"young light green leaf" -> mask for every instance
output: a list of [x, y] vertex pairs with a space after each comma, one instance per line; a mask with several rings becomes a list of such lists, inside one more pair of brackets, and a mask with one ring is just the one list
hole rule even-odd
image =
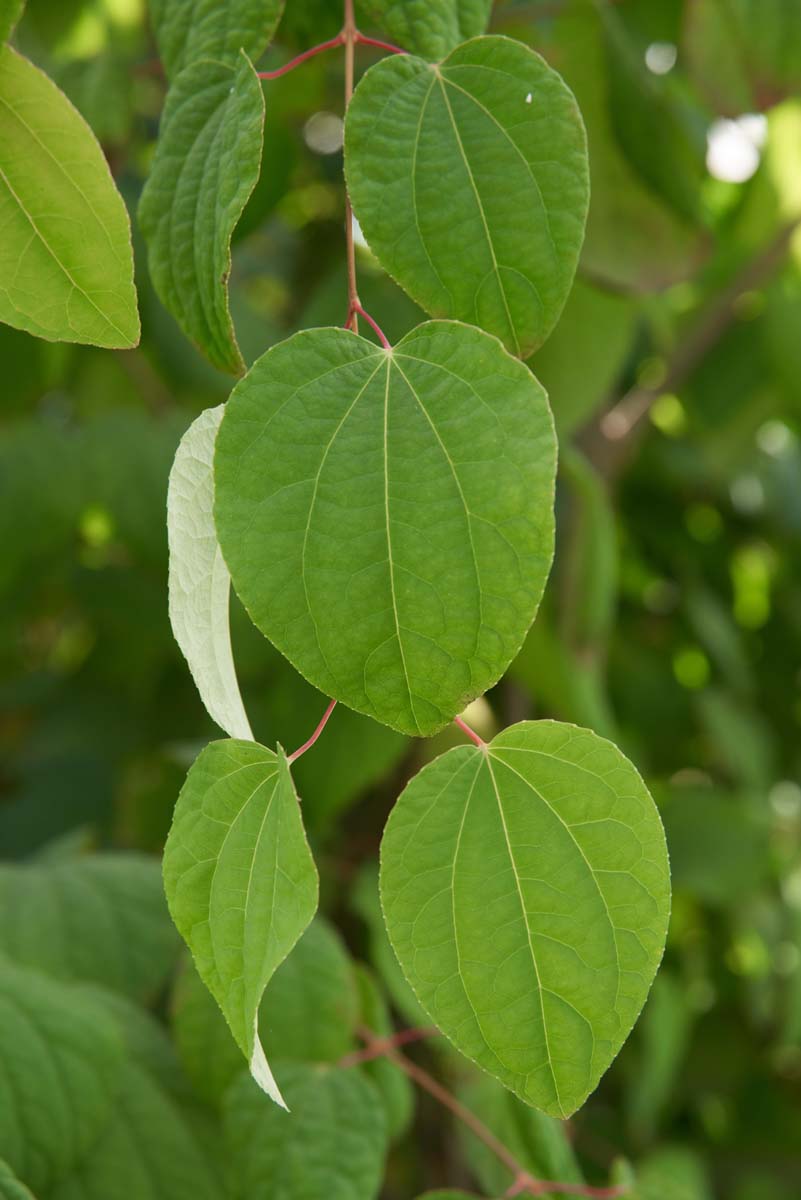
[[119, 1072], [123, 1060], [122, 1043], [112, 1019], [79, 990], [3, 960], [0, 964], [0, 1060], [4, 1064], [0, 1077], [0, 1147], [9, 1166], [34, 1192], [47, 1191], [77, 1165], [103, 1130], [120, 1086]]
[[173, 78], [185, 67], [201, 59], [208, 59], [235, 65], [241, 49], [253, 61], [259, 58], [273, 37], [283, 11], [284, 0], [226, 0], [225, 5], [216, 0], [150, 0], [149, 7], [161, 59], [168, 77]]
[[0, 42], [4, 42], [9, 39], [16, 25], [20, 18], [25, 5], [25, 0], [0, 0]]
[[552, 556], [555, 440], [545, 394], [529, 371], [484, 332], [453, 322], [430, 322], [409, 333], [391, 353], [337, 328], [302, 332], [268, 351], [234, 390], [226, 408], [215, 451], [215, 519], [220, 543], [236, 589], [257, 626], [316, 688], [408, 734], [432, 734], [496, 681], [518, 650], [539, 603]]
[[221, 405], [203, 412], [189, 427], [178, 448], [170, 474], [167, 505], [169, 551], [169, 613], [174, 636], [186, 658], [201, 697], [210, 715], [230, 737], [251, 741], [253, 737], [238, 687], [231, 644], [229, 621], [230, 578], [217, 539], [213, 518], [214, 479], [213, 474], [214, 444], [225, 407]]
[[87, 343], [110, 348], [131, 348], [139, 341], [139, 322], [134, 285], [130, 226], [125, 206], [115, 187], [101, 149], [88, 125], [59, 89], [39, 69], [6, 45], [0, 48], [0, 225], [4, 231], [0, 244], [0, 321], [47, 339]]
[[183, 70], [168, 92], [153, 168], [140, 200], [139, 219], [148, 244], [150, 269], [156, 292], [186, 333], [219, 369], [237, 374], [244, 368], [228, 306], [228, 281], [231, 269], [231, 237], [260, 173], [264, 122], [264, 100], [261, 85], [249, 59], [242, 53], [233, 67], [206, 60], [194, 62]]
[[33, 967], [56, 978], [97, 983], [143, 1002], [150, 1000], [163, 985], [175, 961], [179, 944], [167, 910], [157, 861], [138, 854], [95, 855], [63, 862], [4, 864], [0, 867], [0, 951], [21, 965]]
[[458, 747], [427, 766], [406, 788], [388, 821], [382, 845], [381, 894], [389, 934], [404, 971], [425, 1008], [456, 1047], [527, 1102], [558, 1118], [570, 1115], [589, 1095], [625, 1040], [643, 1004], [662, 955], [669, 912], [669, 872], [664, 835], [657, 811], [638, 773], [614, 745], [588, 731], [547, 721], [511, 726], [484, 748]]
[[486, 30], [492, 7], [492, 0], [360, 0], [359, 9], [384, 33], [410, 53], [432, 60], [441, 59], [462, 42], [481, 34]]
[[257, 1082], [277, 1104], [283, 1104], [258, 1037], [258, 1007], [267, 983], [310, 922], [317, 907], [318, 883], [315, 866], [307, 843], [286, 757], [252, 742], [230, 740], [210, 743], [193, 764], [178, 800], [164, 855], [164, 879], [169, 907], [177, 927], [191, 949], [199, 973], [220, 1006]]
[[227, 1096], [225, 1123], [227, 1144], [233, 1165], [231, 1193], [232, 1200], [269, 1195], [270, 1200], [296, 1200], [330, 1196], [343, 1200], [372, 1200], [379, 1192], [387, 1144], [386, 1127], [382, 1104], [374, 1086], [357, 1069], [341, 1070], [332, 1067], [283, 1064], [278, 1076], [292, 1112], [287, 1116], [268, 1104], [246, 1075], [232, 1087]]
[[437, 67], [411, 55], [388, 58], [374, 66], [361, 80], [347, 114], [345, 142], [348, 188], [365, 237], [383, 266], [430, 314], [469, 321], [500, 337], [511, 352], [525, 358], [549, 336], [569, 293], [582, 243], [589, 197], [586, 140], [580, 113], [570, 90], [541, 57], [518, 41], [495, 36], [474, 39], [457, 48]]

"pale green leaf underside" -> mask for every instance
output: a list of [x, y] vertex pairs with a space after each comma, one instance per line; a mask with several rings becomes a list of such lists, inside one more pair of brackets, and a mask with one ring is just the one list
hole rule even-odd
[[365, 237], [383, 266], [430, 314], [472, 322], [500, 337], [511, 352], [524, 358], [543, 342], [556, 322], [570, 290], [582, 243], [588, 203], [588, 166], [584, 128], [576, 102], [561, 78], [533, 50], [511, 39], [493, 36], [474, 39], [457, 48], [437, 67], [411, 56], [389, 57], [368, 71], [358, 86], [348, 112], [345, 139], [348, 188]]
[[139, 341], [139, 321], [134, 284], [130, 225], [124, 203], [116, 189], [99, 144], [83, 118], [47, 76], [8, 46], [0, 47], [0, 321], [47, 339], [88, 343], [109, 348], [130, 348]]
[[25, 4], [25, 0], [0, 0], [0, 42], [4, 42], [9, 39], [22, 13]]
[[206, 60], [190, 64], [172, 84], [166, 101], [153, 168], [140, 200], [139, 219], [148, 244], [150, 270], [156, 292], [189, 337], [217, 368], [237, 375], [244, 368], [228, 306], [228, 281], [231, 269], [231, 237], [260, 173], [264, 119], [264, 100], [261, 85], [249, 60], [242, 54], [234, 67]]
[[0, 865], [0, 950], [19, 964], [32, 967], [58, 979], [97, 983], [143, 1002], [152, 999], [164, 983], [177, 955], [179, 942], [166, 909], [158, 862], [137, 854], [100, 854], [63, 862]]
[[290, 1108], [289, 1116], [268, 1105], [246, 1075], [230, 1089], [226, 1102], [225, 1129], [227, 1146], [232, 1164], [231, 1200], [248, 1200], [267, 1195], [272, 1200], [315, 1200], [333, 1196], [338, 1200], [374, 1200], [382, 1180], [387, 1139], [384, 1112], [377, 1089], [357, 1071], [297, 1064], [282, 1064], [278, 1075]]
[[555, 1116], [566, 1118], [584, 1102], [619, 1050], [641, 1010], [663, 952], [669, 912], [669, 872], [664, 835], [657, 810], [637, 772], [614, 745], [588, 731], [550, 721], [514, 725], [495, 738], [487, 750], [459, 746], [426, 767], [406, 788], [388, 821], [382, 845], [381, 892], [386, 922], [397, 956], [420, 1001], [455, 1046], [527, 1102]]
[[361, 0], [359, 7], [384, 33], [410, 53], [432, 60], [440, 59], [462, 42], [483, 33], [487, 27], [492, 7], [492, 0]]
[[36, 1193], [45, 1192], [77, 1166], [103, 1129], [120, 1086], [119, 1073], [122, 1062], [122, 1043], [112, 1020], [78, 990], [2, 959], [0, 963], [0, 1098], [0, 1148], [9, 1168]]
[[409, 333], [390, 354], [350, 332], [327, 328], [300, 333], [267, 352], [233, 391], [219, 432], [215, 456], [217, 533], [235, 587], [255, 623], [310, 682], [325, 693], [407, 734], [432, 734], [496, 681], [516, 654], [536, 611], [552, 558], [555, 439], [546, 396], [532, 374], [482, 331], [452, 322], [430, 322]]
[[164, 855], [163, 870], [168, 903], [175, 923], [192, 951], [199, 974], [218, 1002], [258, 1084], [278, 1103], [282, 1103], [257, 1035], [257, 1011], [265, 987], [313, 917], [317, 906], [318, 884], [286, 758], [250, 741], [211, 742], [193, 764], [178, 800]]
[[187, 661], [201, 697], [210, 715], [231, 738], [254, 740], [237, 683], [231, 643], [229, 620], [230, 577], [217, 540], [213, 517], [214, 480], [213, 475], [214, 445], [224, 410], [223, 405], [204, 411], [190, 426], [179, 445], [170, 474], [167, 505], [169, 552], [169, 614], [174, 635]]
[[254, 61], [263, 53], [272, 38], [283, 11], [284, 0], [207, 0], [150, 0], [149, 7], [160, 55], [168, 76], [172, 78], [184, 67], [201, 59], [212, 59], [234, 65], [241, 49]]

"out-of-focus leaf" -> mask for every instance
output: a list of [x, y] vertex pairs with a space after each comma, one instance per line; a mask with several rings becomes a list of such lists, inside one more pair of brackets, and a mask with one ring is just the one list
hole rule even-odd
[[377, 28], [410, 53], [432, 60], [441, 59], [458, 45], [485, 32], [490, 16], [493, 0], [359, 0], [358, 7]]
[[232, 66], [208, 61], [193, 62], [182, 71], [168, 92], [153, 167], [140, 201], [139, 220], [148, 245], [150, 271], [154, 287], [185, 333], [219, 369], [238, 375], [244, 367], [228, 306], [232, 234], [258, 179], [261, 161], [265, 105], [261, 85], [250, 61], [243, 53]]
[[766, 823], [758, 818], [746, 798], [713, 789], [675, 786], [659, 797], [660, 810], [665, 827], [671, 861], [671, 869], [675, 890], [685, 890], [708, 904], [725, 905], [752, 892], [766, 875], [769, 865]]
[[367, 927], [369, 958], [395, 1006], [410, 1026], [427, 1025], [430, 1021], [429, 1016], [418, 1001], [404, 975], [389, 941], [381, 909], [378, 882], [378, 865], [368, 861], [361, 869], [351, 893], [351, 903], [354, 910]]
[[706, 1168], [701, 1156], [692, 1149], [677, 1146], [661, 1148], [637, 1165], [635, 1176], [636, 1184], [630, 1200], [712, 1200], [712, 1193]]
[[8, 40], [12, 33], [21, 15], [25, 5], [25, 0], [0, 0], [0, 43]]
[[88, 125], [54, 84], [31, 63], [7, 46], [0, 48], [0, 223], [4, 229], [0, 251], [0, 320], [46, 339], [89, 343], [110, 348], [130, 348], [138, 343], [140, 329], [134, 285], [130, 225], [124, 204], [115, 187], [102, 151]]
[[561, 459], [562, 476], [569, 492], [570, 502], [563, 558], [558, 571], [562, 616], [561, 629], [578, 650], [585, 646], [595, 647], [607, 637], [613, 622], [617, 592], [618, 566], [617, 535], [615, 516], [605, 482], [580, 452], [568, 445], [562, 448]]
[[0, 866], [0, 950], [22, 966], [33, 967], [58, 979], [98, 983], [142, 1001], [152, 998], [163, 984], [177, 954], [178, 942], [166, 908], [158, 863], [141, 855], [119, 853], [114, 855], [95, 855], [71, 861]]
[[230, 1196], [235, 1200], [266, 1194], [273, 1200], [289, 1200], [336, 1195], [338, 1200], [375, 1200], [381, 1183], [387, 1139], [383, 1105], [374, 1086], [356, 1069], [340, 1070], [334, 1067], [284, 1064], [279, 1067], [278, 1078], [290, 1110], [288, 1115], [269, 1103], [247, 1075], [234, 1084], [227, 1095], [225, 1121], [228, 1147], [233, 1165]]
[[0, 1160], [0, 1200], [35, 1200], [30, 1191], [20, 1181], [5, 1162]]
[[[380, 1094], [386, 1112], [388, 1132], [391, 1140], [399, 1139], [406, 1131], [411, 1121], [415, 1104], [415, 1093], [409, 1078], [386, 1057], [378, 1057], [366, 1063], [363, 1069]], [[361, 1008], [361, 1023], [381, 1037], [393, 1034], [393, 1025], [384, 996], [373, 973], [360, 963], [354, 967]]]
[[636, 1137], [643, 1142], [651, 1138], [669, 1101], [676, 1081], [685, 1066], [692, 1016], [687, 1000], [687, 988], [663, 966], [656, 979], [635, 1035], [638, 1049], [635, 1068], [630, 1077], [625, 1101], [631, 1127]]
[[199, 60], [212, 60], [234, 66], [241, 50], [254, 61], [264, 52], [272, 37], [282, 15], [284, 0], [227, 0], [223, 5], [217, 0], [150, 0], [149, 6], [160, 55], [168, 76], [174, 77], [185, 67]]
[[757, 710], [746, 707], [724, 690], [708, 688], [697, 699], [702, 722], [715, 747], [716, 757], [735, 785], [762, 791], [768, 788], [776, 770], [775, 747], [769, 726]]
[[36, 1192], [49, 1190], [75, 1168], [104, 1130], [121, 1087], [122, 1043], [112, 1020], [76, 989], [4, 960], [0, 963], [0, 1059], [5, 1067], [0, 1078], [0, 1146], [10, 1168]]
[[595, 287], [579, 278], [575, 283], [558, 324], [546, 343], [529, 361], [529, 365], [548, 393], [558, 433], [562, 439], [578, 429], [612, 398], [613, 389], [623, 370], [634, 340], [638, 311], [633, 299]]

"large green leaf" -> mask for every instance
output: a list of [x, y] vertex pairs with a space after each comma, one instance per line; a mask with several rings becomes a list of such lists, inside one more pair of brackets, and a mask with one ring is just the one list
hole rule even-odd
[[22, 13], [25, 4], [25, 0], [0, 0], [0, 42], [6, 42], [11, 35]]
[[[259, 1034], [267, 1056], [292, 1061], [315, 1062], [335, 1062], [352, 1049], [358, 1018], [358, 997], [350, 959], [337, 931], [319, 916], [315, 918], [284, 962], [277, 969], [264, 992], [259, 1011]], [[241, 1072], [241, 1055], [218, 1008], [196, 971], [189, 965], [180, 974], [173, 997], [172, 1026], [181, 1060], [199, 1095], [216, 1106], [234, 1077]]]
[[231, 395], [217, 440], [215, 517], [219, 539], [236, 589], [256, 624], [309, 680], [327, 694], [408, 734], [434, 733], [498, 679], [519, 648], [540, 599], [552, 555], [555, 448], [552, 421], [544, 393], [532, 375], [489, 335], [457, 323], [433, 322], [418, 327], [388, 353], [342, 329], [304, 331], [266, 352]]
[[278, 755], [253, 742], [229, 740], [209, 744], [194, 763], [180, 794], [164, 857], [164, 879], [169, 907], [176, 925], [192, 951], [198, 971], [219, 1004], [258, 1084], [279, 1104], [283, 1104], [258, 1037], [258, 1007], [267, 984], [311, 920], [317, 907], [318, 877], [306, 839], [287, 760], [280, 750]]
[[48, 1189], [75, 1167], [102, 1131], [120, 1086], [119, 1074], [122, 1061], [122, 1043], [112, 1019], [98, 1006], [91, 1004], [79, 990], [2, 960], [0, 964], [0, 1095], [0, 1148], [9, 1167], [36, 1192]]
[[98, 983], [142, 1001], [152, 998], [164, 982], [174, 962], [179, 944], [166, 908], [158, 862], [135, 854], [94, 855], [73, 861], [0, 866], [0, 950], [21, 965], [33, 967], [59, 979]]
[[239, 690], [232, 653], [229, 620], [230, 577], [217, 540], [213, 517], [214, 480], [213, 475], [214, 444], [225, 407], [221, 405], [204, 411], [188, 429], [178, 448], [170, 475], [167, 505], [167, 518], [170, 555], [169, 572], [169, 610], [173, 633], [186, 658], [202, 699], [210, 715], [230, 737], [254, 740]]
[[261, 85], [250, 61], [243, 53], [233, 66], [202, 60], [184, 69], [169, 90], [152, 170], [140, 200], [139, 218], [149, 249], [150, 271], [157, 293], [187, 334], [219, 369], [237, 374], [243, 366], [228, 306], [232, 234], [260, 174], [265, 105]]
[[588, 202], [588, 168], [584, 128], [575, 99], [560, 77], [531, 49], [512, 39], [485, 36], [459, 46], [437, 67], [413, 56], [397, 56], [380, 62], [363, 76], [348, 111], [345, 142], [348, 188], [365, 237], [387, 271], [432, 315], [459, 318], [499, 335], [512, 352], [525, 358], [545, 340], [556, 322], [570, 290], [582, 242]]
[[278, 1074], [291, 1109], [288, 1116], [266, 1102], [247, 1076], [233, 1086], [227, 1097], [226, 1114], [227, 1143], [233, 1166], [230, 1194], [233, 1200], [269, 1195], [270, 1200], [314, 1200], [329, 1196], [342, 1200], [371, 1200], [377, 1196], [382, 1178], [387, 1139], [383, 1107], [376, 1089], [359, 1071], [286, 1063]]
[[182, 68], [202, 59], [209, 59], [234, 65], [241, 49], [254, 61], [262, 54], [271, 40], [282, 14], [284, 0], [228, 0], [223, 4], [216, 0], [150, 0], [149, 6], [160, 55], [168, 76], [175, 77]]
[[0, 320], [47, 339], [89, 343], [110, 348], [130, 348], [139, 341], [139, 322], [134, 285], [130, 226], [124, 204], [116, 189], [100, 147], [86, 122], [48, 77], [8, 46], [0, 47], [0, 281]]
[[382, 845], [381, 896], [389, 933], [401, 965], [424, 1006], [456, 1047], [530, 1104], [558, 1117], [568, 1116], [585, 1100], [622, 1045], [643, 1005], [663, 951], [669, 910], [669, 874], [664, 835], [656, 808], [638, 774], [615, 746], [586, 730], [548, 721], [511, 726], [485, 748], [460, 746], [431, 763], [409, 784], [389, 818]]
[[134, 1200], [219, 1200], [219, 1192], [197, 1139], [180, 1108], [139, 1065], [126, 1060], [120, 1066], [120, 1091], [115, 1108], [102, 1132], [76, 1169], [48, 1194], [48, 1200]]
[[357, 7], [386, 34], [410, 53], [432, 60], [441, 59], [463, 41], [484, 33], [489, 21], [493, 0], [362, 0]]
[[733, 116], [757, 109], [769, 108], [787, 94], [797, 93], [801, 82], [801, 8], [790, 0], [693, 0], [687, 7], [684, 28], [684, 48], [690, 73], [699, 89], [720, 112]]

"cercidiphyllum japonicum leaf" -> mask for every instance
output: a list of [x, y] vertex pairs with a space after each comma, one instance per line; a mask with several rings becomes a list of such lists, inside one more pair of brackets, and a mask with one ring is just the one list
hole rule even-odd
[[234, 66], [203, 60], [191, 64], [182, 71], [169, 89], [152, 169], [139, 204], [139, 220], [148, 245], [150, 271], [156, 292], [189, 337], [217, 368], [235, 374], [242, 372], [243, 362], [236, 340], [228, 303], [228, 283], [231, 267], [231, 236], [257, 181], [261, 165], [264, 118], [264, 99], [261, 84], [249, 59], [242, 53]]
[[213, 517], [214, 480], [213, 471], [214, 444], [225, 407], [221, 405], [202, 413], [187, 430], [178, 448], [170, 474], [167, 505], [169, 552], [169, 612], [173, 633], [188, 663], [202, 700], [211, 716], [230, 737], [253, 741], [253, 736], [240, 694], [232, 652], [229, 619], [230, 577], [217, 540]]
[[531, 373], [487, 333], [453, 322], [432, 322], [419, 326], [388, 352], [341, 328], [304, 331], [267, 351], [233, 391], [218, 435], [215, 456], [215, 519], [220, 543], [236, 589], [257, 626], [315, 687], [353, 708], [411, 735], [434, 733], [494, 684], [514, 657], [535, 614], [552, 559], [555, 437], [545, 394]]
[[78, 988], [52, 980], [39, 972], [20, 968], [4, 958], [0, 962], [0, 1100], [0, 1145], [4, 1159], [15, 1174], [37, 1193], [47, 1192], [76, 1166], [103, 1130], [119, 1092], [123, 1045], [113, 1020]]
[[489, 22], [493, 0], [357, 0], [357, 11], [375, 23], [380, 30], [408, 52], [432, 60], [439, 60], [461, 43], [484, 32]]
[[575, 99], [560, 77], [530, 47], [501, 36], [474, 38], [434, 65], [412, 56], [392, 56], [370, 69], [358, 85], [346, 117], [345, 152], [348, 189], [364, 235], [382, 265], [430, 315], [469, 321], [500, 337], [511, 352], [525, 358], [544, 341], [555, 324], [570, 291], [583, 238], [589, 195], [585, 130]]
[[245, 1074], [234, 1084], [227, 1095], [224, 1127], [232, 1168], [230, 1182], [232, 1200], [240, 1200], [269, 1195], [270, 1200], [318, 1200], [330, 1196], [340, 1200], [373, 1200], [380, 1190], [387, 1147], [387, 1133], [383, 1107], [375, 1086], [356, 1069], [338, 1069], [329, 1065], [281, 1064], [278, 1075], [291, 1110], [287, 1116], [268, 1103]]
[[134, 284], [130, 224], [123, 200], [116, 189], [101, 149], [85, 120], [45, 74], [7, 45], [0, 50], [0, 321], [47, 339], [88, 343], [109, 348], [130, 348], [138, 344], [140, 328]]
[[149, 8], [160, 56], [168, 77], [175, 78], [181, 69], [200, 59], [210, 59], [234, 66], [242, 49], [254, 62], [262, 54], [271, 40], [282, 14], [284, 0], [212, 0], [149, 0]]
[[4, 42], [9, 39], [22, 13], [25, 4], [25, 0], [0, 0], [0, 42]]
[[278, 755], [253, 742], [231, 740], [210, 743], [195, 761], [177, 801], [173, 823], [165, 848], [163, 867], [165, 888], [172, 917], [192, 952], [199, 973], [220, 1006], [257, 1082], [277, 1104], [283, 1104], [258, 1037], [258, 1007], [267, 983], [311, 921], [318, 904], [318, 876], [306, 839], [287, 760], [280, 748]]
[[564, 1119], [583, 1103], [619, 1050], [641, 1010], [662, 955], [669, 913], [669, 871], [664, 834], [656, 807], [637, 772], [613, 744], [574, 726], [545, 721], [511, 726], [483, 749], [471, 746], [455, 748], [424, 768], [402, 793], [387, 823], [381, 851], [381, 896], [388, 931], [400, 963], [423, 1006], [456, 1047], [529, 1104]]

